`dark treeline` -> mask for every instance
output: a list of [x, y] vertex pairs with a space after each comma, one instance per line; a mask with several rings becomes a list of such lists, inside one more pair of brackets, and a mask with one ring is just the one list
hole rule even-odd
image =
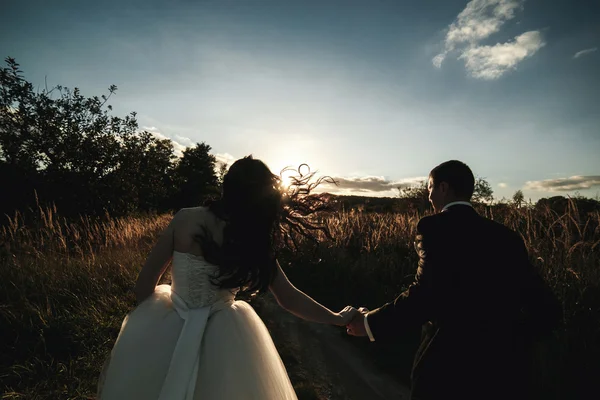
[[23, 78], [22, 72], [14, 59], [6, 58], [6, 67], [0, 69], [0, 216], [11, 215], [17, 210], [23, 211], [39, 206], [55, 205], [62, 216], [93, 215], [106, 215], [116, 216], [142, 212], [159, 212], [198, 204], [207, 197], [218, 193], [218, 181], [215, 169], [216, 158], [210, 154], [211, 147], [203, 142], [186, 149], [181, 157], [176, 156], [172, 140], [156, 138], [152, 133], [139, 130], [135, 111], [123, 118], [111, 115], [112, 108], [107, 102], [118, 88], [111, 86], [105, 96], [84, 97], [79, 90], [58, 86], [51, 89], [34, 90], [34, 86]]
[[[402, 197], [377, 197], [355, 196], [332, 196], [337, 202], [340, 209], [348, 211], [353, 210], [365, 212], [381, 212], [385, 213], [392, 212], [416, 212], [421, 213], [431, 211], [431, 206], [428, 200], [428, 194], [414, 192], [410, 196]], [[561, 216], [574, 207], [582, 217], [592, 212], [600, 209], [600, 202], [595, 199], [586, 198], [581, 196], [572, 198], [561, 196], [554, 196], [549, 198], [543, 198], [534, 203], [528, 203], [520, 204], [513, 202], [497, 202], [489, 204], [475, 202], [478, 208], [484, 208], [495, 213], [501, 213], [510, 211], [512, 209], [524, 207], [530, 207], [542, 211], [549, 210]]]
[[[535, 202], [526, 202], [522, 190], [517, 190], [511, 199], [495, 200], [492, 188], [485, 178], [477, 177], [472, 200], [478, 209], [485, 209], [494, 213], [501, 213], [520, 208], [532, 208], [542, 211], [552, 211], [558, 215], [562, 215], [569, 211], [576, 211], [580, 216], [584, 217], [591, 212], [600, 211], [600, 201], [579, 195], [573, 197], [557, 196], [542, 198]], [[398, 188], [399, 196], [395, 197], [338, 196], [334, 196], [342, 210], [357, 210], [365, 212], [415, 212], [422, 213], [432, 211], [426, 181], [412, 186]]]

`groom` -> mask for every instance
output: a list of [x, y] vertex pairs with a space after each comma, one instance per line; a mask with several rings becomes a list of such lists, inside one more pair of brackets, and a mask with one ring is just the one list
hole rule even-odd
[[469, 167], [460, 161], [453, 160], [440, 164], [431, 171], [428, 184], [429, 198], [436, 214], [422, 218], [418, 224], [415, 248], [420, 258], [414, 282], [392, 302], [370, 312], [364, 308], [347, 327], [349, 335], [368, 336], [371, 341], [381, 342], [392, 341], [404, 328], [423, 324], [422, 340], [413, 362], [411, 399], [531, 399], [529, 378], [532, 345], [534, 341], [551, 332], [560, 319], [560, 308], [557, 301], [529, 262], [527, 251], [520, 236], [504, 226], [478, 215], [469, 202], [474, 190], [474, 176]]

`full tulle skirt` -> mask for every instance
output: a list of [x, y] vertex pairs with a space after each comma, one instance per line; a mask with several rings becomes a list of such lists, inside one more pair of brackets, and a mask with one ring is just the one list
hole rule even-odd
[[297, 399], [285, 368], [267, 329], [252, 307], [244, 301], [220, 301], [211, 306], [189, 310], [177, 303], [177, 297], [168, 285], [160, 285], [150, 297], [143, 302], [125, 318], [120, 333], [101, 375], [98, 387], [98, 398], [111, 400], [122, 399], [194, 399], [213, 400], [224, 399], [280, 400]]

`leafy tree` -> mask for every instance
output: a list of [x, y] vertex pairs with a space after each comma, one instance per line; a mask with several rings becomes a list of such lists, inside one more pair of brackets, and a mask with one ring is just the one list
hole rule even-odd
[[574, 197], [570, 198], [562, 196], [554, 196], [549, 198], [540, 198], [535, 205], [535, 208], [540, 209], [548, 209], [553, 211], [559, 215], [566, 213], [570, 209], [574, 211], [576, 210], [582, 217], [591, 212], [600, 210], [600, 202], [590, 198], [578, 198]]
[[24, 79], [19, 66], [13, 58], [6, 58], [6, 67], [0, 69], [0, 177], [5, 195], [0, 197], [0, 215], [36, 206], [38, 199], [41, 204], [55, 203], [62, 215], [97, 214], [110, 213], [120, 215], [141, 211], [162, 210], [177, 207], [176, 200], [181, 204], [197, 204], [217, 186], [213, 155], [209, 155], [210, 147], [203, 143], [185, 152], [181, 160], [174, 156], [173, 144], [169, 139], [161, 140], [148, 132], [139, 132], [135, 111], [123, 118], [111, 115], [112, 107], [106, 103], [117, 90], [116, 86], [109, 86], [107, 95], [84, 97], [77, 88], [71, 89], [60, 86], [35, 92], [32, 84]]
[[520, 208], [525, 201], [524, 195], [522, 191], [523, 190], [517, 190], [513, 195], [512, 200], [514, 205], [518, 208]]
[[178, 208], [194, 206], [200, 204], [203, 199], [209, 196], [215, 196], [218, 192], [218, 181], [215, 171], [216, 158], [210, 153], [211, 147], [203, 142], [197, 143], [195, 147], [190, 147], [183, 151], [183, 155], [174, 168], [174, 181], [178, 189], [175, 198], [175, 204]]
[[218, 167], [217, 170], [217, 179], [219, 188], [222, 188], [224, 178], [228, 170], [229, 166], [226, 162], [220, 162]]
[[11, 194], [16, 204], [6, 201], [4, 208], [10, 209], [32, 202], [34, 189], [39, 193], [41, 201], [54, 202], [64, 210], [89, 213], [98, 210], [102, 202], [98, 195], [101, 191], [104, 178], [117, 167], [117, 156], [120, 145], [120, 139], [135, 132], [137, 125], [134, 114], [124, 118], [112, 117], [108, 114], [111, 106], [104, 106], [109, 97], [118, 89], [112, 85], [107, 96], [84, 98], [77, 89], [71, 90], [58, 86], [53, 89], [35, 93], [32, 84], [24, 80], [18, 64], [11, 58], [6, 58], [7, 67], [0, 70], [0, 146], [2, 150], [1, 158], [4, 165], [4, 174], [15, 174], [23, 178], [23, 183], [11, 181]]
[[[428, 208], [429, 204], [428, 196], [429, 196], [427, 181], [422, 181], [417, 185], [406, 187], [398, 187], [399, 194], [399, 198], [407, 200], [416, 207], [422, 210]], [[493, 191], [489, 183], [483, 178], [478, 177], [475, 181], [474, 192], [472, 198], [472, 202], [491, 202], [493, 199]]]
[[415, 185], [407, 186], [398, 186], [397, 188], [399, 192], [399, 197], [407, 199], [416, 198], [423, 198], [428, 197], [429, 193], [428, 192], [427, 181], [423, 181]]
[[145, 131], [134, 135], [130, 135], [124, 138], [118, 154], [118, 167], [109, 175], [109, 181], [113, 189], [111, 201], [115, 212], [122, 214], [137, 211], [162, 210], [169, 208], [168, 198], [173, 192], [170, 179], [173, 169], [173, 162], [175, 158], [173, 143], [167, 139], [158, 139], [150, 133]]
[[485, 178], [478, 177], [475, 179], [474, 192], [472, 198], [472, 202], [482, 203], [480, 202], [491, 203], [493, 200], [493, 191], [490, 185]]
[[429, 193], [428, 188], [427, 181], [423, 181], [418, 184], [410, 186], [400, 187], [397, 188], [399, 192], [399, 196], [403, 201], [408, 209], [417, 210], [421, 212], [431, 209], [431, 206], [429, 200]]

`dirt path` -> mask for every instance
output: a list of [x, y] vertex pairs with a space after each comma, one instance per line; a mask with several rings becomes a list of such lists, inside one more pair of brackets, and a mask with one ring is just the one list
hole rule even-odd
[[409, 398], [409, 390], [398, 383], [390, 376], [382, 372], [350, 342], [344, 338], [345, 333], [340, 328], [305, 322], [284, 311], [270, 297], [266, 297], [257, 304], [257, 309], [270, 331], [287, 368], [300, 400], [318, 399], [337, 400], [345, 399], [354, 400], [397, 400]]

